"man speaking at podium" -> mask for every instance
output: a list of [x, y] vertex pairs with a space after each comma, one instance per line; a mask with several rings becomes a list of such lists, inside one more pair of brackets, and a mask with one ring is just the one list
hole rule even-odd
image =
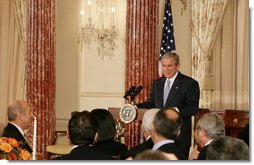
[[182, 151], [186, 157], [188, 157], [189, 149], [191, 145], [191, 135], [192, 131], [191, 126], [191, 117], [198, 113], [199, 107], [199, 103], [200, 91], [198, 82], [192, 78], [187, 76], [183, 74], [178, 70], [180, 66], [180, 58], [176, 53], [172, 52], [168, 52], [161, 56], [160, 60], [162, 67], [162, 71], [164, 76], [154, 80], [150, 94], [148, 100], [144, 102], [136, 105], [139, 108], [159, 108], [176, 107], [179, 111], [183, 119], [183, 124], [178, 138], [175, 142]]

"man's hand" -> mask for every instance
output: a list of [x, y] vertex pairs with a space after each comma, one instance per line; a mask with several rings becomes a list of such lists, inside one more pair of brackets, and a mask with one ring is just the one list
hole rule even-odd
[[198, 151], [198, 147], [196, 144], [195, 146], [191, 146], [190, 149], [189, 159], [187, 160], [194, 160], [198, 159], [199, 153], [201, 152]]

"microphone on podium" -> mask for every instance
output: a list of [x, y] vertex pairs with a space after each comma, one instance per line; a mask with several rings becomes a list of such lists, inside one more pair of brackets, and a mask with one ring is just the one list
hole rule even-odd
[[127, 97], [132, 95], [136, 88], [135, 86], [131, 86], [129, 89], [129, 90], [126, 91], [124, 96], [123, 96], [126, 100], [127, 98]]
[[136, 90], [132, 92], [131, 97], [131, 102], [133, 103], [135, 98], [139, 92], [144, 88], [140, 85], [140, 86], [137, 87]]
[[134, 98], [140, 91], [141, 93], [141, 91], [143, 88], [141, 85], [137, 87], [133, 95], [134, 95]]
[[[133, 121], [136, 118], [137, 114], [137, 107], [136, 107], [134, 102], [136, 95], [144, 88], [141, 85], [136, 88], [135, 86], [131, 86], [129, 89], [129, 90], [126, 91], [124, 96], [123, 96], [127, 101], [127, 98], [130, 103], [126, 104], [125, 105], [119, 112], [119, 114], [121, 121], [125, 123], [129, 123]], [[131, 97], [128, 97], [129, 96]]]

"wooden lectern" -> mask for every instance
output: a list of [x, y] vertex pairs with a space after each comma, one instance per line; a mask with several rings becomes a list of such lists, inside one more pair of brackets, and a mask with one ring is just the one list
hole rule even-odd
[[[141, 127], [142, 119], [144, 114], [147, 109], [137, 109], [137, 116], [135, 120], [133, 122], [129, 123], [122, 123], [123, 125], [124, 130], [123, 135], [123, 139], [125, 140], [121, 141], [121, 142], [125, 144], [129, 149], [133, 147], [142, 142], [144, 141], [143, 136], [141, 132]], [[119, 113], [121, 108], [111, 107], [108, 108], [108, 109], [112, 114], [116, 122], [120, 122], [120, 118]]]

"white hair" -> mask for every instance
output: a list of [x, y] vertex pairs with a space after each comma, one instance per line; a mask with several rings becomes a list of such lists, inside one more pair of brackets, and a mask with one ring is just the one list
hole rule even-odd
[[143, 125], [145, 131], [148, 132], [151, 130], [153, 124], [152, 124], [154, 117], [156, 114], [160, 109], [158, 108], [153, 108], [148, 110], [144, 113], [142, 121], [142, 125]]

